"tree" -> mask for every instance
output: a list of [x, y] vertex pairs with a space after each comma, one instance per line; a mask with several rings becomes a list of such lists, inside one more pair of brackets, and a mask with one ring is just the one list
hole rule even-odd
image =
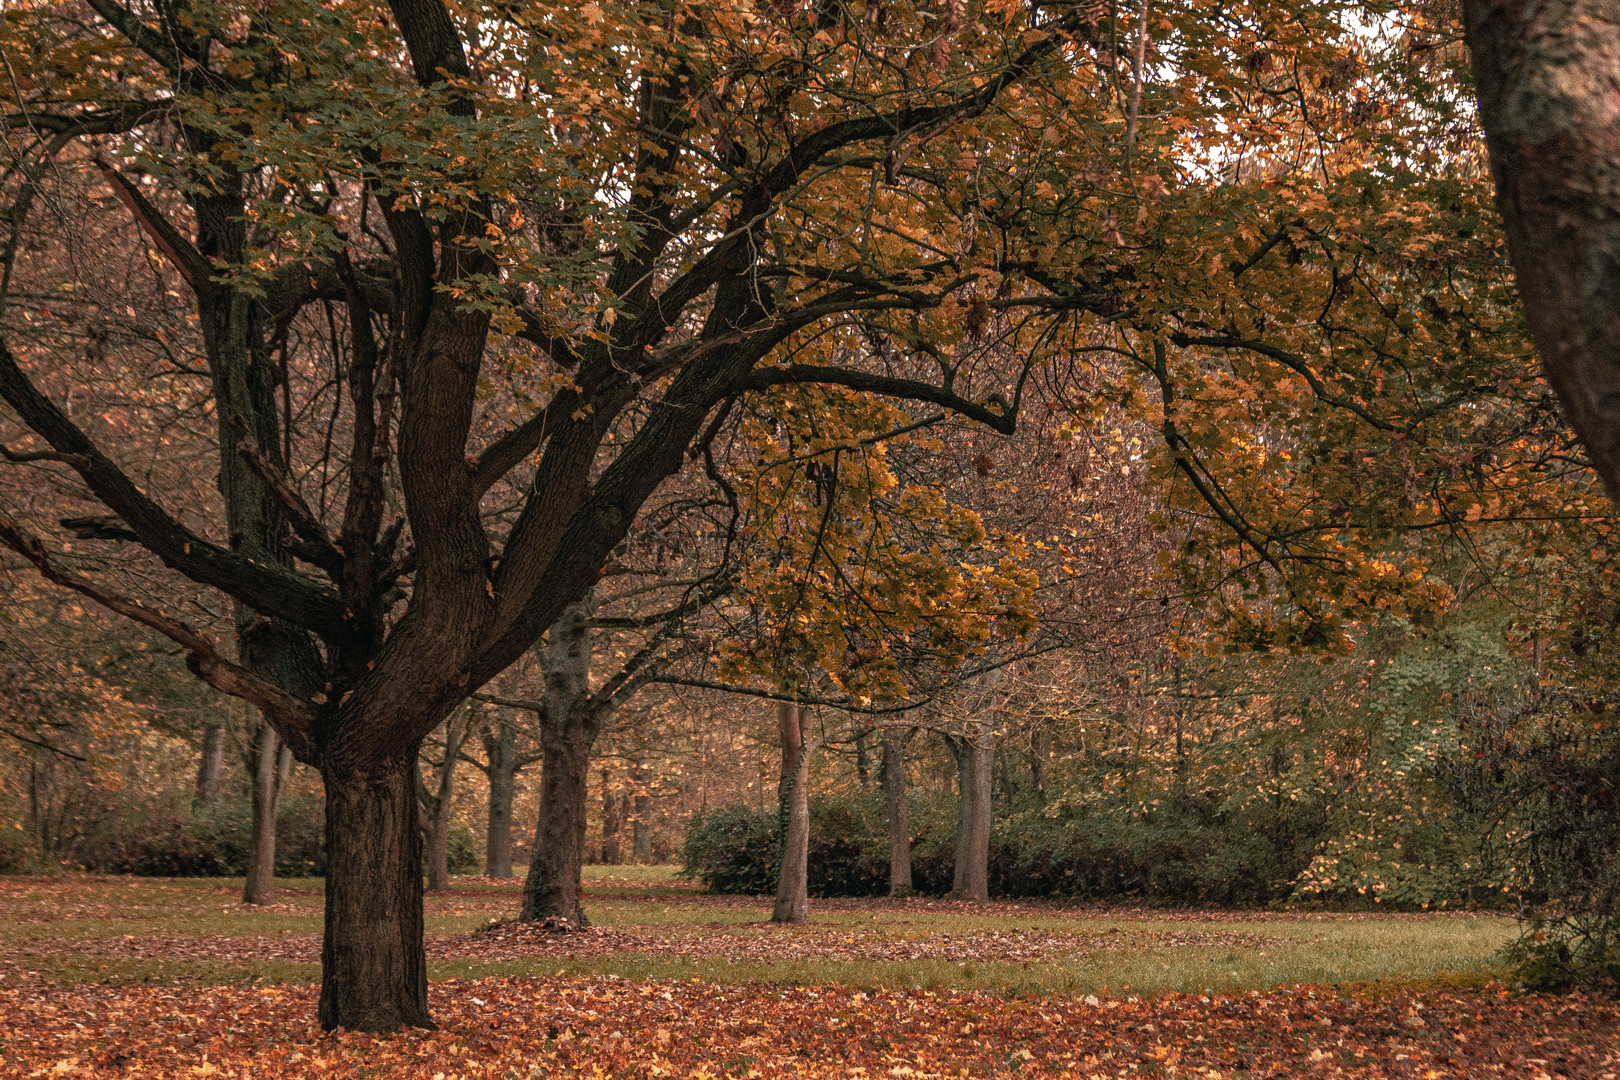
[[485, 760], [467, 759], [486, 774], [488, 786], [485, 875], [506, 879], [513, 876], [512, 819], [517, 777], [522, 770], [540, 759], [539, 750], [520, 750], [519, 732], [512, 707], [497, 706], [480, 736], [485, 752]]
[[[236, 600], [243, 658], [231, 661], [204, 633], [68, 567], [25, 521], [0, 517], [0, 537], [47, 577], [180, 642], [199, 678], [258, 707], [298, 758], [320, 769], [326, 790], [328, 866], [320, 1021], [362, 1031], [429, 1024], [421, 933], [421, 851], [414, 777], [420, 740], [584, 596], [643, 504], [739, 394], [814, 382], [943, 407], [1003, 432], [1012, 428], [1023, 378], [958, 362], [937, 382], [910, 355], [862, 353], [858, 367], [761, 363], [800, 335], [852, 327], [905, 342], [975, 282], [918, 237], [896, 236], [887, 218], [921, 211], [941, 240], [961, 229], [958, 194], [982, 166], [956, 151], [994, 126], [998, 170], [1014, 170], [1040, 119], [995, 110], [1013, 86], [1041, 87], [1067, 48], [1090, 37], [1085, 12], [933, 29], [945, 78], [867, 67], [874, 34], [903, 48], [923, 26], [920, 14], [878, 26], [775, 11], [742, 23], [727, 12], [640, 7], [479, 11], [471, 44], [444, 6], [396, 4], [380, 19], [369, 5], [129, 9], [97, 0], [92, 19], [34, 10], [6, 21], [7, 54], [27, 58], [25, 101], [4, 122], [25, 141], [10, 214], [14, 240], [48, 165], [99, 174], [168, 265], [156, 272], [191, 293], [205, 347], [224, 493], [224, 545], [183, 521], [38, 387], [55, 360], [48, 344], [0, 350], [0, 394], [37, 439], [10, 456], [67, 466], [128, 535], [174, 571]], [[334, 394], [334, 439], [295, 439], [275, 395], [316, 361], [290, 329], [312, 311], [335, 315], [326, 337], [348, 400]], [[514, 381], [515, 422], [476, 413], [492, 346]], [[483, 498], [517, 469], [523, 506], [507, 527], [486, 527]], [[315, 471], [344, 479], [324, 513], [297, 490], [311, 471], [288, 458], [317, 444]], [[894, 194], [867, 199], [874, 177]]]
[[440, 752], [438, 760], [434, 760], [424, 751], [421, 764], [428, 765], [435, 782], [431, 789], [422, 779], [420, 771], [416, 771], [416, 789], [418, 799], [426, 816], [427, 888], [434, 891], [449, 890], [448, 843], [455, 791], [455, 769], [460, 760], [462, 748], [469, 737], [476, 721], [475, 710], [469, 707], [459, 710], [446, 720], [443, 726], [443, 742], [436, 747]]

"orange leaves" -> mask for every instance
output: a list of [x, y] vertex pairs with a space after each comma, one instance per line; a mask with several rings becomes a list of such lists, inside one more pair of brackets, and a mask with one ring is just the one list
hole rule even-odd
[[1551, 1001], [1500, 990], [1373, 993], [1312, 988], [1211, 998], [1188, 994], [1121, 1000], [1104, 996], [1003, 999], [968, 993], [715, 985], [693, 981], [638, 984], [612, 979], [489, 979], [435, 984], [433, 1007], [443, 1028], [384, 1037], [353, 1033], [322, 1034], [312, 1023], [313, 988], [48, 988], [36, 984], [0, 990], [0, 1070], [18, 1077], [142, 1076], [162, 1080], [202, 1077], [412, 1078], [466, 1080], [553, 1077], [835, 1077], [1184, 1075], [1462, 1077], [1482, 1074], [1599, 1076], [1620, 1026], [1620, 1012], [1612, 1001], [1574, 996]]

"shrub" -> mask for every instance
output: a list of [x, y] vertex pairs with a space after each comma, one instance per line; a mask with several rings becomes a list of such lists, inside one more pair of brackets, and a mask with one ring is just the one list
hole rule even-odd
[[775, 814], [761, 815], [742, 804], [733, 804], [691, 817], [681, 846], [682, 876], [700, 881], [711, 893], [759, 895], [774, 891], [777, 862], [777, 840]]

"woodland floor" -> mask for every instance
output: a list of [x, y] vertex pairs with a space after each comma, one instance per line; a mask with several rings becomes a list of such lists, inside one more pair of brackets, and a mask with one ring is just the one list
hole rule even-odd
[[1563, 1077], [1615, 1080], [1620, 1071], [1620, 1006], [1606, 999], [1517, 995], [1496, 982], [1495, 953], [1513, 932], [1512, 922], [1490, 915], [1175, 912], [1035, 903], [964, 904], [930, 900], [814, 900], [808, 928], [771, 927], [768, 900], [706, 896], [652, 868], [590, 868], [586, 888], [593, 929], [563, 934], [506, 922], [516, 909], [516, 883], [469, 877], [427, 900], [433, 1007], [442, 1030], [390, 1038], [321, 1034], [312, 1022], [320, 927], [320, 881], [283, 881], [270, 908], [242, 907], [236, 881], [83, 877], [0, 878], [0, 1076], [478, 1077], [906, 1077], [974, 1075], [1258, 1077], [1262, 1076]]

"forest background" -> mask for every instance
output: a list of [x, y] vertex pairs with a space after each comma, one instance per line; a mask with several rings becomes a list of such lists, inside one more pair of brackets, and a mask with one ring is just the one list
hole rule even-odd
[[[479, 687], [425, 742], [413, 778], [433, 883], [453, 871], [507, 873], [538, 852], [540, 750], [590, 761], [579, 852], [601, 861], [682, 859], [713, 888], [775, 889], [797, 768], [808, 769], [808, 879], [816, 889], [1418, 907], [1472, 905], [1578, 912], [1571, 940], [1606, 940], [1616, 883], [1579, 871], [1612, 827], [1614, 577], [1611, 509], [1535, 367], [1504, 259], [1457, 24], [1445, 5], [1267, 7], [1208, 22], [1191, 6], [1126, 19], [1072, 11], [1059, 30], [1087, 62], [1016, 100], [968, 145], [935, 132], [857, 165], [862, 181], [794, 207], [772, 233], [780, 297], [841, 281], [896, 300], [845, 300], [834, 332], [782, 331], [787, 359], [740, 383], [541, 643]], [[251, 194], [252, 241], [209, 287], [269, 298], [258, 372], [279, 443], [261, 445], [220, 414], [185, 286], [206, 293], [166, 221], [197, 201], [186, 142], [141, 144], [116, 117], [56, 130], [25, 108], [15, 113], [1, 319], [15, 363], [181, 520], [211, 521], [234, 468], [256, 475], [280, 504], [288, 564], [334, 565], [325, 528], [354, 492], [342, 448], [356, 442], [355, 373], [371, 365], [366, 252], [372, 191], [313, 171]], [[0, 605], [5, 869], [245, 874], [251, 899], [270, 899], [269, 872], [324, 872], [321, 780], [249, 706], [189, 677], [200, 652], [40, 580], [68, 571], [230, 641], [255, 627], [207, 586], [178, 581], [131, 545], [143, 528], [95, 505], [93, 470], [49, 440], [12, 378], [0, 496], [11, 549]], [[493, 312], [501, 356], [477, 386], [485, 451], [578, 388], [556, 339], [611, 341], [629, 283], [593, 294], [577, 206], [611, 184], [591, 174], [601, 131], [633, 132], [604, 105], [552, 122], [575, 188], [554, 199], [524, 192], [491, 235], [508, 278], [457, 298]], [[958, 77], [991, 42], [1036, 50], [1052, 34], [1020, 8], [949, 6], [892, 13], [924, 42], [902, 67], [926, 87]], [[740, 169], [768, 135], [729, 126], [726, 78], [683, 105], [714, 159]], [[51, 41], [10, 15], [14, 44], [70, 88], [102, 81], [70, 28]], [[808, 54], [854, 38], [877, 9], [782, 12], [783, 34]], [[387, 606], [413, 599], [412, 531], [381, 529]], [[224, 65], [266, 63], [250, 26], [220, 15], [203, 50]], [[492, 529], [517, 529], [529, 474], [483, 488], [480, 509]], [[265, 125], [243, 143], [304, 169], [317, 153]], [[855, 240], [829, 224], [864, 198], [862, 275], [834, 264]], [[577, 326], [536, 323], [526, 300], [562, 294], [576, 304]], [[584, 749], [545, 740], [561, 713], [592, 718]], [[334, 221], [353, 234], [355, 258], [331, 256], [330, 281], [306, 259], [333, 251]], [[792, 117], [811, 107], [784, 79], [759, 91]], [[603, 9], [585, 5], [568, 47], [586, 49]], [[628, 441], [652, 413], [630, 411], [599, 437]], [[410, 164], [436, 177], [455, 170], [431, 150]], [[600, 104], [590, 79], [553, 92]], [[380, 487], [402, 487], [380, 458]]]

